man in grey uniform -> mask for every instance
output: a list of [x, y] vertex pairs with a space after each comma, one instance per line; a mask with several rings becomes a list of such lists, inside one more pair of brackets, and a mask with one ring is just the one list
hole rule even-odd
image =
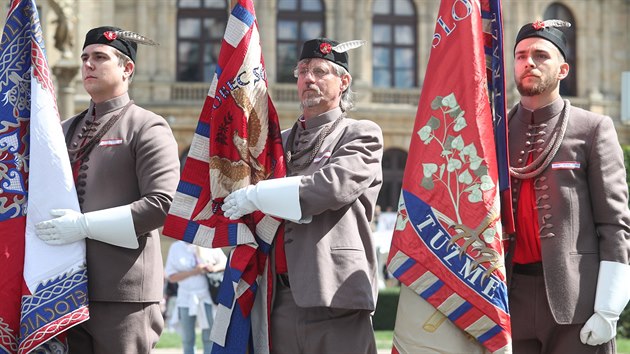
[[70, 210], [51, 210], [54, 219], [37, 224], [37, 235], [49, 244], [63, 244], [86, 239], [90, 319], [67, 332], [70, 352], [83, 354], [128, 353], [148, 353], [158, 340], [164, 325], [159, 305], [163, 295], [163, 267], [158, 229], [163, 223], [176, 189], [179, 177], [179, 162], [176, 142], [166, 121], [161, 117], [137, 106], [129, 99], [128, 90], [135, 67], [137, 41], [150, 43], [145, 38], [113, 27], [97, 27], [87, 33], [83, 48], [81, 69], [84, 87], [92, 98], [88, 110], [63, 122], [64, 129], [82, 213]]
[[562, 21], [548, 20], [526, 24], [519, 30], [514, 50], [514, 77], [521, 99], [509, 114], [509, 143], [516, 226], [508, 261], [509, 302], [514, 353], [615, 353], [616, 323], [630, 296], [630, 288], [627, 283], [630, 278], [630, 214], [624, 160], [612, 119], [573, 106], [560, 96], [559, 82], [569, 74], [569, 65], [565, 59], [568, 48], [565, 36], [557, 26], [570, 25]]
[[347, 50], [363, 42], [355, 41], [340, 44], [327, 38], [318, 38], [304, 43], [295, 74], [303, 113], [292, 128], [283, 132], [288, 176], [280, 179], [266, 180], [236, 191], [226, 197], [223, 207], [226, 216], [234, 220], [255, 210], [286, 219], [284, 244], [276, 244], [275, 253], [276, 289], [271, 318], [272, 353], [376, 353], [376, 348], [370, 313], [375, 309], [377, 292], [377, 263], [370, 225], [382, 180], [381, 162], [383, 141], [381, 129], [374, 122], [348, 118], [345, 112], [352, 107], [351, 76], [348, 72], [348, 59]]

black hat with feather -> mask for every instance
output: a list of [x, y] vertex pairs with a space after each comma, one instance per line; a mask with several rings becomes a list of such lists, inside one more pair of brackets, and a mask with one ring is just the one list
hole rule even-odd
[[123, 30], [117, 27], [109, 26], [103, 26], [101, 27], [94, 28], [87, 32], [84, 43], [83, 49], [87, 46], [93, 44], [105, 44], [117, 49], [124, 54], [128, 56], [131, 60], [135, 62], [137, 49], [137, 43], [149, 45], [159, 45], [155, 42], [134, 32]]
[[299, 60], [311, 58], [319, 58], [328, 60], [341, 66], [348, 70], [348, 55], [346, 52], [351, 49], [358, 48], [367, 42], [363, 40], [354, 40], [342, 43], [326, 38], [319, 38], [307, 41], [303, 45]]
[[557, 47], [565, 59], [568, 49], [568, 43], [565, 34], [558, 28], [566, 27], [570, 27], [571, 23], [562, 20], [550, 19], [552, 20], [538, 21], [524, 25], [520, 30], [517, 35], [515, 43], [515, 50], [517, 44], [522, 40], [526, 38], [536, 37], [545, 39], [549, 41]]

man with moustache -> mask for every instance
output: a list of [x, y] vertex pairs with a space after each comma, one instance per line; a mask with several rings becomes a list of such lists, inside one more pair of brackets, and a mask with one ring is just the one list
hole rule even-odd
[[373, 121], [349, 119], [347, 112], [353, 105], [347, 50], [359, 45], [362, 41], [340, 43], [324, 37], [304, 42], [299, 62], [294, 72], [303, 114], [292, 128], [283, 132], [287, 169], [287, 178], [266, 180], [236, 191], [227, 196], [222, 207], [225, 216], [235, 220], [256, 210], [286, 219], [284, 242], [276, 242], [274, 253], [276, 280], [274, 286], [275, 294], [271, 317], [271, 353], [377, 353], [370, 314], [375, 310], [377, 292], [377, 262], [370, 224], [374, 214], [377, 197], [382, 184], [381, 164], [383, 141], [381, 129]]
[[137, 43], [155, 44], [149, 40], [134, 33], [115, 27], [106, 26], [92, 29], [86, 35], [81, 56], [83, 85], [91, 98], [88, 110], [63, 122], [63, 126], [76, 185], [81, 212], [70, 210], [50, 210], [54, 219], [36, 224], [37, 235], [47, 243], [55, 245], [85, 240], [88, 278], [90, 319], [68, 330], [67, 335], [70, 353], [149, 353], [158, 340], [164, 325], [159, 303], [163, 295], [163, 269], [158, 228], [162, 226], [176, 190], [179, 177], [179, 162], [176, 141], [165, 119], [134, 104], [127, 92], [135, 70]]
[[565, 36], [558, 27], [571, 25], [563, 21], [548, 20], [530, 23], [522, 27], [516, 38], [514, 68], [515, 82], [521, 95], [520, 102], [509, 113], [509, 140], [516, 234], [512, 235], [507, 264], [514, 353], [615, 353], [616, 322], [630, 297], [627, 281], [630, 277], [629, 255], [630, 251], [630, 216], [624, 159], [611, 118], [574, 107], [560, 96], [558, 83], [570, 73], [565, 59], [568, 48]]

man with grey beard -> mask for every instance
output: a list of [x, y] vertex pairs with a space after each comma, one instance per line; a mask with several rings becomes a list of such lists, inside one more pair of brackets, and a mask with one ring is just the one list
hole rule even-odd
[[510, 236], [507, 265], [514, 353], [615, 353], [616, 322], [630, 297], [627, 281], [630, 277], [630, 216], [624, 159], [611, 118], [574, 107], [560, 96], [559, 84], [569, 73], [569, 65], [565, 60], [568, 49], [565, 36], [559, 28], [571, 25], [558, 20], [535, 21], [523, 26], [517, 35], [515, 48], [514, 77], [521, 99], [509, 114], [509, 144], [516, 234]]
[[271, 319], [271, 353], [377, 353], [370, 315], [375, 309], [377, 293], [377, 262], [370, 224], [373, 217], [378, 194], [382, 184], [381, 164], [383, 141], [381, 128], [372, 121], [351, 119], [346, 114], [352, 106], [351, 76], [348, 71], [348, 56], [346, 51], [361, 45], [363, 41], [352, 41], [340, 44], [324, 37], [304, 42], [299, 62], [294, 72], [303, 114], [297, 120], [293, 127], [282, 134], [286, 154], [287, 178], [266, 180], [234, 192], [227, 197], [222, 208], [226, 217], [237, 219], [256, 210], [286, 219], [284, 241], [276, 240], [274, 251], [275, 291]]

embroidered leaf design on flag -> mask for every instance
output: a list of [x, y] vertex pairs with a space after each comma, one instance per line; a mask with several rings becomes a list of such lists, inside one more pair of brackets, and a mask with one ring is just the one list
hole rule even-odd
[[[470, 156], [470, 168], [474, 171], [479, 169], [484, 160], [480, 157], [475, 155], [474, 156]], [[486, 168], [486, 172], [487, 174], [487, 170]]]
[[424, 164], [423, 165], [423, 173], [424, 177], [430, 177], [438, 170], [438, 166], [436, 164], [430, 163], [426, 163]]
[[482, 236], [483, 240], [487, 243], [492, 243], [494, 240], [495, 235], [499, 234], [498, 233], [494, 226], [492, 226], [483, 231]]
[[432, 130], [436, 130], [440, 128], [441, 124], [440, 120], [436, 117], [435, 116], [431, 116], [431, 117], [427, 123], [426, 126], [429, 126]]
[[471, 203], [478, 203], [483, 201], [483, 192], [496, 188], [488, 174], [488, 169], [483, 158], [478, 155], [477, 147], [471, 142], [466, 142], [463, 134], [468, 126], [464, 110], [460, 107], [455, 94], [451, 93], [445, 96], [436, 96], [431, 103], [431, 107], [434, 112], [423, 127], [416, 132], [425, 145], [438, 144], [442, 150], [439, 155], [440, 163], [423, 163], [423, 175], [421, 186], [427, 190], [433, 190], [438, 185], [447, 189], [458, 219], [460, 219], [460, 211], [461, 198], [465, 197]]
[[476, 188], [469, 194], [468, 199], [469, 201], [474, 203], [483, 201], [482, 200], [482, 193], [480, 189]]
[[457, 118], [456, 117], [454, 129], [457, 132], [461, 131], [463, 129], [467, 126], [466, 121], [466, 119], [462, 116]]
[[434, 184], [432, 176], [438, 170], [438, 166], [435, 164], [429, 163], [425, 163], [427, 164], [423, 164], [423, 174], [424, 178], [423, 178], [421, 183], [422, 187], [423, 187], [428, 190], [432, 190], [434, 188]]
[[429, 177], [426, 177], [422, 179], [421, 186], [427, 190], [431, 190], [434, 188], [434, 184], [433, 179]]
[[461, 169], [462, 165], [462, 163], [460, 160], [453, 158], [452, 158], [448, 160], [447, 170], [450, 172]]
[[458, 104], [453, 93], [451, 93], [442, 99], [442, 106], [446, 106], [452, 109], [453, 108], [458, 107]]
[[432, 131], [431, 127], [427, 126], [425, 126], [418, 131], [418, 134], [421, 140], [427, 144], [430, 142], [431, 138]]
[[480, 177], [482, 182], [481, 184], [481, 188], [483, 191], [487, 191], [493, 189], [495, 185], [492, 180], [490, 176], [486, 175]]
[[473, 178], [468, 170], [466, 170], [458, 177], [458, 181], [461, 183], [468, 185], [472, 183], [473, 179]]
[[458, 150], [463, 150], [464, 148], [464, 141], [462, 137], [461, 136], [457, 136], [451, 143], [451, 147]]

